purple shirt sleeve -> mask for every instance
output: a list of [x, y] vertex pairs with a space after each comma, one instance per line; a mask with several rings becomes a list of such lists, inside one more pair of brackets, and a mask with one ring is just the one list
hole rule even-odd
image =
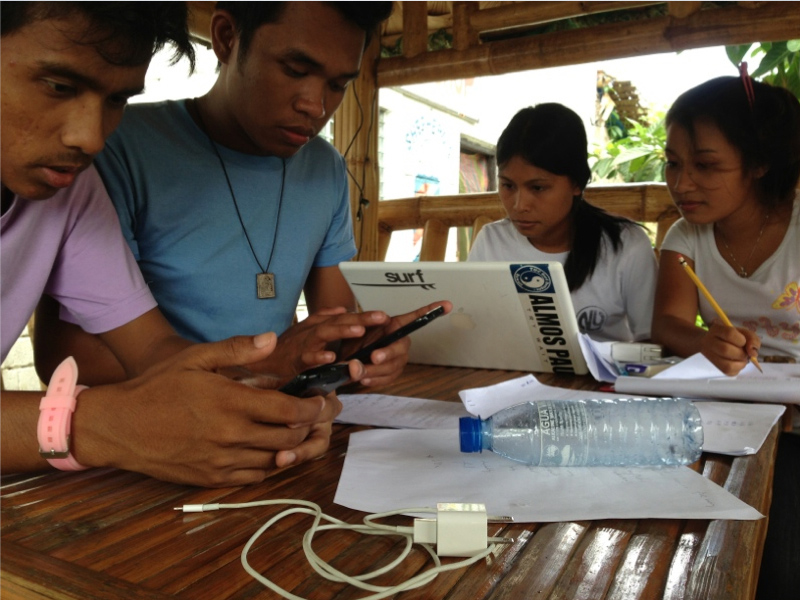
[[17, 197], [12, 206], [2, 217], [2, 350], [5, 355], [31, 315], [42, 293], [52, 296], [62, 304], [61, 318], [79, 325], [90, 333], [101, 333], [128, 323], [157, 306], [122, 235], [118, 218], [98, 175], [93, 166], [78, 177], [74, 184], [47, 200], [32, 201]]

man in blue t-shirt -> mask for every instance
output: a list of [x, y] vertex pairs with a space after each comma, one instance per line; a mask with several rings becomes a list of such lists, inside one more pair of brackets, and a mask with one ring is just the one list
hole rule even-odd
[[[316, 137], [340, 104], [350, 82], [358, 76], [364, 47], [370, 34], [391, 11], [391, 3], [219, 2], [211, 18], [211, 42], [220, 64], [219, 78], [208, 93], [198, 98], [131, 107], [96, 163], [116, 207], [124, 234], [164, 315], [182, 336], [200, 342], [265, 331], [285, 332], [290, 327], [301, 291], [312, 315], [324, 315], [333, 310], [355, 311], [356, 303], [337, 265], [355, 255], [346, 170], [343, 158], [323, 139]], [[399, 372], [406, 346], [375, 351], [364, 382], [382, 383]], [[75, 330], [68, 351], [75, 355], [78, 334]], [[93, 344], [93, 364], [97, 363], [98, 346]], [[296, 335], [291, 329], [280, 340]], [[102, 373], [111, 372], [104, 363]]]

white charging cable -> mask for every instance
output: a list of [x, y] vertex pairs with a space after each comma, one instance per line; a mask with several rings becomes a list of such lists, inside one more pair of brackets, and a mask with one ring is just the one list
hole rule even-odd
[[[495, 552], [498, 543], [512, 543], [514, 539], [486, 537], [488, 521], [511, 522], [509, 517], [488, 517], [483, 504], [440, 504], [435, 508], [405, 508], [383, 513], [368, 515], [362, 524], [350, 524], [325, 514], [316, 503], [295, 499], [279, 499], [233, 504], [203, 504], [185, 505], [174, 510], [185, 512], [199, 512], [276, 505], [292, 506], [271, 518], [252, 535], [242, 550], [241, 561], [244, 568], [251, 576], [279, 595], [290, 600], [307, 600], [282, 588], [258, 572], [250, 565], [247, 556], [257, 539], [275, 523], [293, 514], [306, 514], [314, 517], [312, 526], [304, 533], [302, 546], [309, 564], [320, 575], [330, 581], [348, 584], [373, 593], [360, 600], [377, 600], [391, 596], [399, 592], [424, 586], [432, 581], [441, 573], [462, 568], [473, 564]], [[353, 531], [367, 535], [398, 536], [405, 538], [406, 544], [399, 556], [384, 567], [364, 574], [351, 576], [333, 567], [317, 555], [311, 545], [316, 532], [336, 529]], [[432, 557], [435, 566], [394, 586], [380, 586], [366, 583], [371, 579], [389, 572], [403, 562], [411, 551], [414, 543], [421, 545]], [[379, 519], [409, 513], [431, 513], [436, 515], [436, 519], [416, 519], [413, 527], [396, 527], [373, 522]], [[464, 560], [443, 565], [439, 556], [467, 556]], [[437, 543], [437, 551], [432, 547], [431, 543]]]

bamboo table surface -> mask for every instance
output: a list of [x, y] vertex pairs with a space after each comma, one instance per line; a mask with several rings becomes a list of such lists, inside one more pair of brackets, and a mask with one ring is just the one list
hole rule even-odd
[[[365, 514], [332, 504], [350, 433], [366, 428], [335, 424], [330, 450], [318, 460], [276, 472], [261, 484], [238, 488], [203, 489], [162, 482], [139, 474], [111, 470], [3, 476], [0, 596], [4, 599], [79, 599], [115, 600], [177, 598], [197, 600], [278, 598], [248, 575], [240, 564], [240, 551], [256, 529], [283, 508], [274, 506], [193, 514], [178, 513], [172, 509], [183, 504], [223, 502], [234, 503], [265, 499], [300, 498], [318, 503], [326, 514], [357, 524]], [[442, 574], [429, 585], [397, 596], [400, 600], [603, 599], [749, 599], [754, 597], [767, 521], [641, 519], [491, 526], [490, 533], [516, 539], [489, 559], [463, 569]], [[280, 522], [261, 537], [250, 554], [250, 563], [280, 586], [301, 597], [319, 600], [362, 598], [367, 593], [324, 580], [308, 566], [300, 544], [312, 518], [298, 514]], [[705, 454], [697, 466], [706, 476], [766, 515], [769, 509], [778, 428], [776, 424], [758, 453], [744, 458]], [[409, 365], [400, 379], [379, 391], [389, 394], [456, 401], [458, 390], [498, 383], [521, 373]], [[395, 538], [371, 538], [345, 532], [325, 532], [315, 537], [314, 548], [322, 557], [352, 575], [371, 570], [395, 556], [401, 543]], [[395, 584], [431, 566], [427, 553], [416, 548], [397, 571], [376, 583]], [[593, 390], [597, 384], [588, 378], [540, 375], [542, 383]]]

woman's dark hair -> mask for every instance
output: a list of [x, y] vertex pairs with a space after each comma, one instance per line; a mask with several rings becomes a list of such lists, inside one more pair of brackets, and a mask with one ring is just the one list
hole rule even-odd
[[716, 126], [730, 143], [741, 152], [743, 169], [747, 172], [766, 167], [766, 173], [756, 181], [760, 202], [766, 206], [773, 207], [793, 201], [800, 174], [800, 101], [788, 90], [752, 80], [754, 95], [752, 106], [748, 98], [744, 83], [740, 77], [718, 77], [692, 88], [679, 96], [666, 114], [666, 125], [677, 124], [686, 129], [690, 136], [694, 137], [694, 125], [699, 121], [710, 123]]
[[185, 2], [140, 2], [116, 1], [109, 2], [0, 2], [0, 24], [2, 36], [8, 35], [35, 21], [67, 18], [74, 14], [80, 14], [87, 18], [89, 25], [76, 43], [95, 46], [102, 57], [111, 64], [127, 66], [138, 66], [146, 63], [169, 42], [175, 47], [173, 62], [177, 62], [182, 56], [187, 56], [193, 71], [195, 55], [189, 36], [187, 22], [187, 8]]
[[591, 172], [587, 158], [587, 138], [583, 122], [574, 111], [558, 103], [544, 103], [520, 110], [512, 119], [499, 138], [497, 146], [497, 162], [501, 169], [512, 157], [518, 156], [533, 165], [557, 175], [569, 177], [572, 182], [581, 189], [581, 194], [573, 198], [571, 214], [571, 250], [564, 266], [570, 290], [577, 290], [593, 273], [601, 254], [603, 243], [603, 233], [607, 235], [615, 252], [621, 247], [622, 226], [633, 222], [625, 218], [612, 215], [601, 209], [586, 202], [582, 193], [591, 178]]
[[[237, 32], [239, 39], [239, 62], [243, 61], [247, 54], [255, 32], [263, 24], [278, 22], [288, 2], [221, 1], [216, 3], [216, 8], [228, 11], [235, 20]], [[347, 20], [353, 23], [366, 33], [365, 46], [369, 42], [381, 23], [390, 16], [393, 6], [393, 2], [325, 2], [333, 7]]]

